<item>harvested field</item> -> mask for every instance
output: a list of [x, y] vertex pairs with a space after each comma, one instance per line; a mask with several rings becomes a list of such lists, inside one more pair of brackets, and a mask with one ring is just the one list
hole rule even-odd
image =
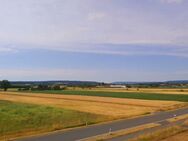
[[111, 119], [126, 118], [134, 116], [141, 115], [152, 112], [162, 110], [172, 109], [183, 106], [186, 104], [182, 102], [166, 101], [157, 101], [153, 100], [153, 101], [146, 100], [126, 99], [116, 98], [87, 96], [71, 95], [67, 95], [45, 94], [33, 94], [25, 93], [27, 94], [19, 93], [14, 93], [8, 92], [6, 93], [0, 93], [0, 99], [3, 100], [7, 100], [17, 102], [28, 103], [39, 104], [58, 107], [70, 109], [79, 111], [83, 112], [87, 112], [96, 114], [105, 115], [109, 116], [109, 119]]
[[188, 102], [188, 95], [182, 94], [168, 94], [152, 93], [134, 92], [123, 92], [101, 91], [83, 90], [44, 90], [42, 91], [27, 91], [25, 92], [32, 93], [36, 93], [53, 94], [71, 95], [94, 96], [103, 97], [125, 98], [134, 99], [150, 100], [171, 101], [175, 101]]

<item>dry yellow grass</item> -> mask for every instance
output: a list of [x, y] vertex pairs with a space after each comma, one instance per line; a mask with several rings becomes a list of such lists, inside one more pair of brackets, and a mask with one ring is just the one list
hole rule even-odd
[[[188, 141], [188, 128], [186, 126], [188, 126], [188, 120], [185, 120], [183, 124], [184, 126], [173, 126], [161, 129], [162, 130], [158, 130], [152, 133], [144, 134], [146, 135], [141, 135], [133, 139], [128, 140], [131, 141]], [[180, 116], [180, 118], [183, 118], [183, 116]]]
[[68, 95], [43, 94], [28, 94], [30, 93], [25, 94], [21, 93], [7, 92], [8, 93], [1, 92], [0, 95], [0, 100], [5, 100], [17, 102], [27, 103], [38, 104], [47, 105], [66, 108], [69, 109], [92, 113], [105, 115], [109, 116], [110, 119], [125, 118], [144, 114], [160, 110], [162, 110], [174, 108], [185, 104], [181, 102], [165, 101], [154, 101], [144, 100], [128, 99], [101, 97], [80, 96]]
[[[185, 130], [181, 129], [184, 131], [178, 134], [173, 135], [167, 138], [162, 140], [163, 141], [188, 141], [188, 129], [183, 129]], [[188, 126], [188, 121], [187, 119], [184, 123], [184, 125]]]
[[188, 119], [184, 122], [187, 127], [188, 125]]
[[[155, 132], [142, 135], [139, 136], [133, 139], [128, 140], [130, 141], [172, 141], [171, 138], [175, 136], [177, 136], [181, 134], [186, 132], [187, 131], [186, 129], [179, 126], [174, 126], [166, 128], [156, 131]], [[182, 140], [177, 138], [175, 139], [178, 141], [187, 141], [185, 137], [185, 140], [183, 137]]]
[[188, 131], [181, 133], [168, 138], [161, 141], [188, 141]]
[[78, 88], [68, 88], [71, 89], [78, 90], [82, 90], [86, 91], [84, 90], [95, 91], [105, 91], [109, 92], [107, 91], [112, 92], [136, 92], [149, 93], [153, 93], [168, 94], [188, 94], [188, 89], [180, 89], [182, 88], [177, 89], [173, 88], [174, 89], [167, 89], [163, 88], [165, 89], [157, 88], [139, 88], [139, 92], [137, 89], [138, 88], [129, 88], [128, 90], [125, 88], [89, 88], [91, 89], [84, 88], [86, 89]]

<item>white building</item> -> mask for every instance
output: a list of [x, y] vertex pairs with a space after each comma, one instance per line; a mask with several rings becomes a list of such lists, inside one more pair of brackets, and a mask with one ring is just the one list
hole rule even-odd
[[110, 85], [111, 88], [128, 88], [124, 85]]

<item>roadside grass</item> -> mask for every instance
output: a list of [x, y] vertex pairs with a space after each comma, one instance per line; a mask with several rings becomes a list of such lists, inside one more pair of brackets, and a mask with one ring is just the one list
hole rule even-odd
[[88, 113], [71, 110], [70, 110], [59, 108], [29, 104], [18, 103], [0, 100], [0, 140], [5, 140], [5, 138], [11, 138], [26, 135], [34, 134], [44, 132], [53, 131], [67, 128], [81, 126], [86, 124], [91, 124], [99, 122], [104, 121], [106, 117], [105, 116]]
[[127, 135], [132, 133], [141, 131], [147, 129], [153, 128], [161, 125], [157, 124], [158, 123], [148, 123], [150, 124], [146, 124], [134, 127], [128, 129], [124, 129], [117, 131], [109, 133], [102, 134], [97, 136], [91, 137], [84, 139], [80, 140], [83, 141], [102, 141], [107, 140], [121, 136]]
[[178, 135], [179, 134], [187, 131], [188, 130], [184, 128], [179, 126], [172, 126], [174, 127], [170, 127], [160, 130], [161, 131], [157, 131], [153, 133], [142, 135], [134, 139], [130, 139], [129, 141], [162, 141], [164, 139], [169, 139], [167, 138], [171, 137], [175, 135]]
[[177, 134], [163, 140], [161, 141], [188, 141], [188, 129], [187, 131]]
[[172, 94], [174, 95], [168, 94], [161, 94], [151, 93], [133, 92], [114, 92], [96, 91], [89, 91], [79, 90], [81, 91], [75, 90], [46, 90], [42, 91], [30, 91], [34, 93], [39, 93], [56, 94], [73, 95], [91, 96], [109, 97], [120, 98], [140, 99], [151, 100], [158, 100], [171, 101], [175, 101], [188, 102], [188, 95], [180, 94]]

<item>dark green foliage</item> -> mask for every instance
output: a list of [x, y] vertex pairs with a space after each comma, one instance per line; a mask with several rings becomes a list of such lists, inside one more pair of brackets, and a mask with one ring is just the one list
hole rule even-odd
[[7, 89], [11, 87], [11, 85], [9, 81], [7, 80], [2, 80], [0, 83], [0, 87], [5, 91], [7, 91]]

